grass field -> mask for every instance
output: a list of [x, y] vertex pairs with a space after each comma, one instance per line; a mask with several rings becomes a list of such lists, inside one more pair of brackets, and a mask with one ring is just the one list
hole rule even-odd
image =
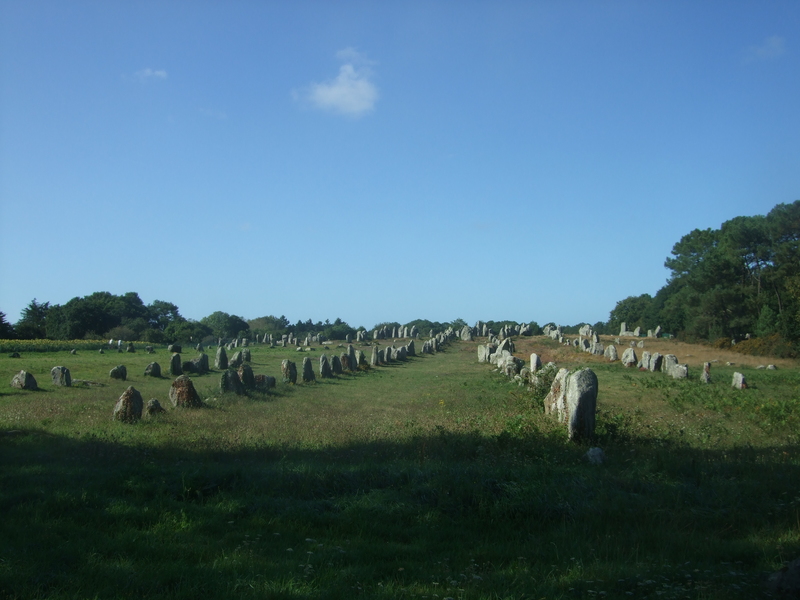
[[[23, 353], [21, 358], [0, 357], [0, 468], [0, 598], [446, 598], [461, 599], [586, 598], [762, 598], [764, 576], [800, 554], [800, 371], [796, 362], [749, 357], [665, 340], [647, 340], [645, 350], [673, 354], [690, 365], [690, 380], [675, 381], [660, 373], [638, 372], [538, 337], [517, 339], [517, 355], [527, 359], [532, 351], [565, 367], [591, 366], [599, 378], [597, 440], [608, 458], [603, 465], [590, 465], [584, 456], [589, 446], [567, 443], [565, 432], [542, 413], [541, 399], [477, 361], [476, 343], [454, 342], [442, 352], [310, 384], [280, 384], [281, 359], [303, 360], [293, 349], [251, 347], [253, 372], [276, 376], [279, 385], [268, 393], [241, 397], [219, 394], [219, 371], [193, 378], [206, 407], [173, 410], [167, 396], [171, 379], [145, 378], [144, 367], [154, 359], [166, 370], [169, 354], [77, 352]], [[110, 419], [115, 402], [129, 384], [167, 408], [167, 413], [129, 426]], [[50, 368], [68, 366], [73, 378], [99, 382], [101, 386], [57, 388], [50, 384]], [[13, 390], [7, 383], [22, 368], [35, 375], [40, 392]], [[751, 388], [738, 392], [729, 386], [735, 369], [745, 373]], [[713, 359], [711, 386], [699, 383], [700, 364]], [[127, 382], [111, 380], [107, 372], [118, 363], [128, 367]], [[755, 368], [769, 362], [779, 366], [774, 372]], [[309, 353], [317, 365], [322, 348]]]

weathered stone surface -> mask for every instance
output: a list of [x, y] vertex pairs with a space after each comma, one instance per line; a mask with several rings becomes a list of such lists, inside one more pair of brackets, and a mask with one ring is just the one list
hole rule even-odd
[[535, 353], [530, 354], [530, 370], [532, 374], [534, 374], [539, 371], [542, 367], [542, 363], [540, 357]]
[[613, 344], [606, 347], [604, 351], [604, 357], [608, 359], [611, 362], [618, 360], [618, 355], [616, 347]]
[[281, 371], [284, 384], [285, 383], [296, 384], [297, 378], [297, 373], [296, 364], [288, 359], [284, 359], [281, 364]]
[[143, 410], [143, 400], [141, 395], [133, 386], [129, 386], [118, 399], [113, 411], [113, 419], [125, 423], [134, 423], [141, 419]]
[[518, 375], [520, 371], [525, 364], [523, 360], [513, 356], [514, 355], [506, 355], [501, 364], [498, 365], [503, 373], [510, 378]]
[[664, 358], [662, 365], [661, 370], [668, 375], [672, 375], [671, 374], [672, 369], [679, 363], [677, 357], [673, 354], [667, 354]]
[[707, 384], [711, 382], [710, 370], [711, 366], [711, 362], [705, 362], [703, 365], [703, 370], [700, 376], [700, 381]]
[[237, 351], [229, 360], [229, 367], [233, 368], [237, 368], [244, 362], [243, 355], [242, 351]]
[[732, 387], [742, 390], [747, 388], [746, 378], [743, 374], [738, 372], [734, 372], [732, 382]]
[[126, 349], [126, 352], [131, 353], [135, 353], [136, 351], [133, 342], [128, 342]]
[[316, 379], [310, 357], [304, 357], [302, 365], [302, 378], [303, 382], [307, 383], [314, 382]]
[[194, 372], [201, 375], [209, 372], [209, 362], [208, 357], [205, 352], [191, 361], [192, 365], [193, 371]]
[[319, 368], [320, 378], [333, 378], [333, 372], [327, 355], [324, 352], [319, 358]]
[[255, 377], [251, 366], [247, 363], [243, 363], [243, 364], [239, 366], [237, 373], [242, 384], [245, 390], [251, 390], [255, 389]]
[[146, 367], [144, 373], [145, 376], [160, 378], [161, 376], [161, 368], [158, 362], [150, 362]]
[[174, 380], [169, 391], [169, 397], [174, 407], [191, 408], [196, 408], [202, 406], [202, 401], [194, 387], [192, 380], [187, 375], [181, 375]]
[[70, 372], [68, 368], [61, 366], [56, 366], [51, 369], [51, 376], [53, 385], [63, 387], [71, 387], [72, 381]]
[[276, 381], [275, 377], [259, 374], [255, 375], [255, 390], [262, 392], [267, 392], [268, 390], [276, 387]]
[[644, 340], [642, 340], [638, 342], [637, 345], [638, 348], [644, 348], [645, 346]]
[[176, 353], [180, 354], [182, 352], [182, 348], [181, 345], [175, 344], [170, 344], [168, 347], [168, 352], [172, 353]]
[[594, 434], [596, 419], [596, 402], [598, 390], [598, 380], [592, 369], [584, 368], [570, 375], [566, 381], [566, 392], [565, 413], [558, 416], [562, 422], [567, 422], [568, 440], [577, 441], [591, 438]]
[[12, 378], [10, 386], [14, 388], [33, 391], [38, 389], [38, 385], [33, 375], [24, 370], [21, 370]]
[[675, 379], [684, 379], [688, 378], [688, 364], [678, 364], [673, 366], [669, 374]]
[[245, 362], [251, 362], [251, 352], [250, 348], [246, 347], [245, 347], [241, 350], [242, 360]]
[[358, 369], [359, 362], [356, 355], [354, 347], [352, 345], [348, 345], [347, 351], [348, 357], [348, 364], [350, 372], [354, 372]]
[[553, 414], [560, 415], [564, 412], [566, 405], [566, 380], [571, 371], [565, 368], [560, 368], [551, 385], [550, 391], [544, 400], [544, 408], [546, 414]]
[[332, 355], [331, 360], [330, 358], [331, 369], [334, 376], [342, 375], [343, 373], [342, 363], [340, 357], [336, 355]]
[[114, 379], [118, 379], [124, 381], [127, 379], [127, 371], [125, 365], [118, 365], [111, 369], [109, 373], [110, 378]]
[[222, 346], [217, 348], [215, 359], [215, 369], [224, 370], [228, 368], [228, 360], [226, 351], [224, 347]]
[[171, 355], [170, 361], [169, 374], [173, 376], [179, 376], [183, 374], [183, 367], [180, 354], [175, 353]]
[[632, 367], [638, 364], [637, 357], [634, 348], [630, 347], [624, 351], [621, 361], [625, 367]]
[[245, 393], [245, 389], [239, 376], [238, 371], [231, 367], [230, 367], [221, 374], [220, 381], [220, 391], [223, 393], [229, 392], [238, 395], [242, 395]]
[[416, 352], [414, 340], [412, 338], [406, 346], [407, 356], [416, 356]]
[[148, 401], [145, 410], [145, 415], [152, 416], [158, 414], [165, 413], [166, 411], [161, 405], [157, 399], [153, 398]]
[[[371, 365], [373, 367], [379, 365], [378, 347], [373, 345], [372, 349], [370, 363], [370, 367]], [[412, 343], [413, 345], [413, 341], [412, 339]]]
[[659, 353], [653, 353], [650, 358], [649, 367], [650, 372], [661, 371], [663, 360], [664, 357]]

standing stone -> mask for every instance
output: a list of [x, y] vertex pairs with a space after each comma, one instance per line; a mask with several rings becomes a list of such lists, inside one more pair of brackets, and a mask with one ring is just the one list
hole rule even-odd
[[174, 353], [171, 357], [170, 362], [170, 366], [169, 371], [170, 375], [175, 376], [179, 376], [183, 374], [183, 370], [182, 366], [181, 357], [179, 353]]
[[365, 354], [360, 350], [356, 350], [356, 364], [360, 367], [364, 367], [368, 366], [368, 365]]
[[732, 387], [736, 389], [742, 390], [747, 388], [746, 378], [743, 374], [738, 372], [734, 372], [733, 377], [732, 383]]
[[[371, 355], [370, 366], [377, 366], [379, 363], [378, 354], [378, 350], [377, 346], [373, 346]], [[412, 343], [413, 345], [413, 340]]]
[[350, 364], [350, 360], [349, 355], [345, 352], [340, 355], [340, 363], [342, 367], [343, 371], [352, 371], [353, 369]]
[[243, 355], [242, 351], [238, 351], [229, 359], [229, 367], [238, 368], [244, 362]]
[[109, 374], [110, 378], [114, 379], [118, 379], [124, 381], [127, 379], [127, 371], [125, 365], [118, 365], [110, 370]]
[[532, 374], [534, 374], [539, 371], [542, 367], [542, 363], [540, 357], [535, 353], [530, 354], [530, 370]]
[[571, 371], [565, 368], [561, 368], [556, 375], [552, 382], [550, 391], [544, 400], [544, 409], [546, 414], [554, 414], [561, 415], [565, 411], [566, 403], [566, 380]]
[[176, 353], [180, 354], [182, 352], [182, 348], [180, 345], [176, 344], [170, 344], [168, 347], [168, 352], [172, 353]]
[[566, 413], [559, 418], [567, 423], [568, 439], [572, 441], [578, 441], [591, 438], [594, 434], [596, 419], [596, 402], [598, 391], [598, 379], [592, 370], [587, 367], [570, 375], [566, 382]]
[[219, 346], [216, 353], [215, 360], [215, 368], [219, 370], [224, 370], [228, 368], [228, 363], [227, 354], [223, 346]]
[[416, 356], [415, 344], [413, 339], [412, 338], [406, 346], [407, 354], [409, 356]]
[[33, 375], [24, 370], [21, 370], [13, 377], [10, 385], [14, 388], [33, 391], [38, 390], [38, 385]]
[[157, 399], [153, 398], [148, 401], [145, 409], [145, 413], [147, 416], [151, 416], [162, 413], [165, 413], [166, 411], [161, 405]]
[[675, 379], [688, 379], [688, 364], [678, 364], [671, 368], [670, 375]]
[[195, 408], [202, 406], [202, 401], [194, 387], [192, 380], [187, 375], [181, 375], [174, 380], [169, 391], [169, 397], [174, 407]]
[[[487, 351], [487, 347], [481, 344], [477, 345], [477, 354], [479, 363], [484, 363], [488, 362], [489, 355]], [[424, 345], [423, 347], [423, 354], [424, 352]]]
[[319, 358], [319, 368], [320, 378], [332, 378], [333, 374], [332, 369], [327, 356], [324, 352]]
[[246, 390], [251, 390], [255, 388], [255, 377], [251, 367], [248, 363], [244, 363], [238, 367], [238, 375], [241, 382], [243, 386]]
[[703, 370], [700, 377], [700, 381], [707, 384], [711, 382], [710, 370], [711, 366], [711, 362], [705, 362], [703, 365]]
[[313, 369], [312, 362], [310, 357], [304, 357], [302, 365], [302, 378], [303, 382], [308, 383], [313, 382], [316, 380]]
[[651, 357], [650, 353], [648, 351], [644, 351], [640, 362], [638, 366], [642, 370], [649, 370], [650, 361]]
[[150, 362], [146, 367], [144, 373], [145, 376], [160, 378], [161, 376], [161, 368], [158, 362]]
[[65, 367], [61, 366], [56, 366], [51, 369], [51, 376], [53, 385], [63, 387], [71, 387], [71, 375], [69, 369]]
[[617, 351], [616, 346], [610, 345], [605, 348], [604, 355], [607, 359], [611, 362], [618, 360], [618, 355]]
[[631, 367], [637, 365], [637, 357], [634, 348], [630, 347], [624, 351], [621, 361], [625, 367]]
[[330, 362], [333, 375], [336, 376], [342, 375], [343, 373], [342, 363], [340, 357], [336, 355], [332, 355]]
[[641, 327], [637, 327], [634, 329], [633, 336], [636, 337], [640, 337], [641, 333]]
[[297, 372], [295, 363], [287, 359], [284, 359], [281, 364], [281, 369], [283, 381], [285, 383], [296, 384], [297, 378]]
[[209, 362], [207, 354], [203, 353], [198, 357], [191, 361], [193, 372], [203, 375], [209, 371]]
[[135, 349], [133, 342], [128, 342], [126, 349], [126, 352], [131, 353], [135, 353], [136, 350]]
[[250, 348], [246, 347], [244, 348], [243, 348], [241, 352], [242, 356], [242, 360], [245, 362], [252, 362], [251, 357], [251, 352]]
[[230, 367], [222, 373], [220, 380], [220, 391], [223, 393], [230, 392], [238, 395], [242, 395], [245, 393], [245, 389], [237, 371]]
[[642, 340], [637, 343], [637, 347], [642, 348], [646, 347], [645, 346], [644, 340]]
[[348, 362], [350, 370], [354, 373], [357, 369], [359, 364], [355, 351], [354, 347], [352, 345], [348, 345], [348, 350], [347, 348], [348, 356]]
[[649, 368], [650, 372], [661, 371], [663, 360], [663, 356], [659, 353], [653, 353], [650, 359]]
[[673, 354], [667, 354], [664, 358], [662, 365], [662, 371], [670, 376], [672, 370], [678, 363], [677, 357]]
[[118, 399], [113, 411], [113, 419], [125, 423], [134, 423], [142, 418], [143, 406], [143, 400], [141, 395], [133, 386], [129, 386]]

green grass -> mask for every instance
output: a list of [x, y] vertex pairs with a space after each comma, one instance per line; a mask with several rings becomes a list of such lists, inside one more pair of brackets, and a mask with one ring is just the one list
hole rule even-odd
[[[23, 367], [34, 374], [43, 390], [29, 393], [5, 387], [0, 404], [0, 598], [355, 598], [760, 598], [764, 575], [800, 554], [800, 465], [796, 421], [800, 408], [797, 370], [745, 371], [752, 388], [738, 393], [728, 389], [734, 368], [718, 367], [711, 387], [609, 365], [579, 352], [561, 356], [560, 364], [592, 366], [600, 381], [597, 440], [609, 459], [603, 466], [591, 466], [583, 457], [588, 447], [567, 443], [565, 433], [542, 414], [537, 397], [476, 362], [475, 344], [453, 343], [445, 352], [313, 384], [279, 385], [271, 394], [240, 397], [218, 394], [219, 372], [193, 378], [207, 407], [174, 411], [166, 398], [171, 380], [144, 378], [144, 366], [154, 359], [167, 366], [169, 354], [25, 353], [20, 359], [0, 358], [0, 374], [8, 380]], [[168, 408], [167, 414], [128, 426], [111, 421], [112, 406], [129, 384]], [[253, 347], [253, 371], [279, 377], [281, 359], [303, 360], [294, 350]], [[104, 387], [62, 389], [49, 385], [49, 369], [58, 364], [71, 368], [72, 377], [104, 383]], [[107, 372], [118, 363], [127, 365], [130, 382], [111, 381]], [[543, 342], [542, 353], [558, 350]]]

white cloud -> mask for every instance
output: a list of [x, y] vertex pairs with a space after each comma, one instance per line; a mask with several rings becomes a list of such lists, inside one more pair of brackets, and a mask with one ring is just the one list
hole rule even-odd
[[165, 80], [168, 76], [166, 70], [156, 70], [149, 68], [138, 70], [135, 74], [136, 79], [142, 82], [157, 80]]
[[750, 63], [760, 61], [775, 59], [784, 54], [786, 50], [785, 40], [779, 36], [775, 35], [765, 39], [760, 45], [754, 45], [747, 48], [745, 55], [745, 62]]
[[345, 63], [340, 66], [338, 77], [327, 82], [311, 84], [306, 97], [318, 108], [331, 111], [350, 116], [357, 117], [372, 111], [379, 97], [378, 90], [372, 80], [372, 71], [370, 67], [374, 62], [368, 60], [366, 56], [351, 48], [347, 48], [337, 52], [337, 58]]

